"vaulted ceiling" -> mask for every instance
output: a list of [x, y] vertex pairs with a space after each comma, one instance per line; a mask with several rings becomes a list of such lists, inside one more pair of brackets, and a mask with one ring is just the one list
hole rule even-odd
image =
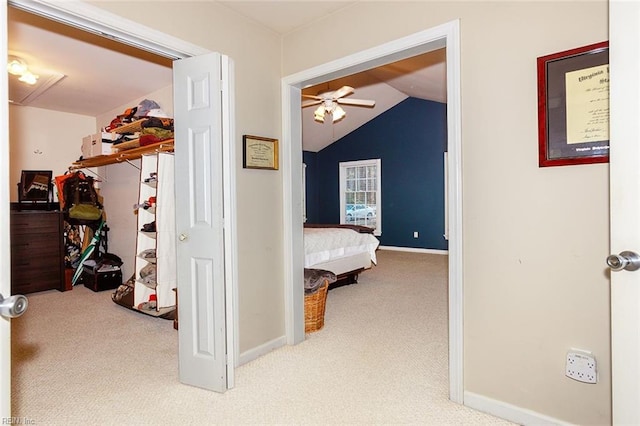
[[303, 108], [303, 146], [305, 150], [316, 152], [346, 135], [405, 99], [410, 97], [446, 103], [446, 83], [445, 49], [442, 49], [414, 57], [304, 89], [303, 94], [316, 95], [322, 92], [335, 90], [344, 85], [352, 86], [356, 91], [346, 98], [372, 100], [376, 102], [374, 108], [342, 105], [347, 117], [334, 123], [328, 118], [322, 124], [314, 120], [314, 107]]
[[[15, 105], [22, 105], [92, 116], [100, 115], [134, 99], [139, 98], [171, 84], [172, 80], [171, 61], [132, 47], [9, 7], [8, 12], [8, 54], [24, 58], [32, 71], [41, 76], [35, 86], [26, 86], [11, 75], [9, 93]], [[445, 66], [445, 53], [442, 49], [305, 89], [303, 93], [313, 95], [347, 85], [355, 87], [351, 98], [376, 100], [375, 108], [344, 106], [346, 118], [334, 124], [330, 119], [321, 124], [313, 120], [313, 107], [303, 108], [303, 146], [305, 150], [317, 151], [352, 131], [409, 96], [446, 103]], [[280, 34], [285, 34], [330, 14], [338, 13], [355, 2], [284, 2], [270, 1], [246, 2], [224, 1], [220, 3]]]

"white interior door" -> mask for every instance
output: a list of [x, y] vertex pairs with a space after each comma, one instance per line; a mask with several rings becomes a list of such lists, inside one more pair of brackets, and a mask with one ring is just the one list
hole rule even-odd
[[175, 168], [176, 199], [177, 267], [179, 328], [179, 356], [180, 380], [184, 383], [220, 392], [227, 390], [232, 382], [233, 368], [227, 369], [226, 301], [228, 296], [225, 286], [225, 243], [223, 138], [229, 137], [222, 131], [230, 127], [228, 121], [229, 84], [222, 69], [228, 69], [228, 60], [217, 52], [174, 61]]
[[[10, 253], [9, 230], [9, 184], [10, 178], [9, 174], [8, 107], [8, 82], [7, 73], [3, 71], [0, 75], [0, 97], [3, 101], [0, 105], [1, 110], [0, 115], [0, 170], [0, 178], [4, 183], [0, 187], [0, 294], [6, 297], [10, 294]], [[11, 414], [10, 407], [11, 394], [10, 367], [11, 369], [10, 350], [11, 341], [10, 336], [10, 321], [0, 317], [0, 418], [5, 419], [10, 418]], [[7, 5], [5, 1], [0, 6], [0, 57], [6, 58], [8, 54], [7, 49]]]
[[[640, 83], [640, 3], [618, 0], [611, 0], [610, 5], [610, 117], [610, 187], [611, 219], [611, 252], [618, 254], [623, 251], [640, 252]], [[640, 419], [640, 271], [623, 270], [611, 273], [612, 382], [612, 424], [639, 425]]]

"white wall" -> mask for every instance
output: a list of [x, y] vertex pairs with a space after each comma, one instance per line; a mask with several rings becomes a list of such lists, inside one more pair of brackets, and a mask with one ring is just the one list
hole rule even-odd
[[[31, 107], [10, 105], [9, 109], [10, 161], [10, 194], [12, 203], [17, 201], [17, 183], [19, 182], [22, 170], [52, 170], [54, 176], [64, 174], [73, 161], [77, 160], [81, 154], [82, 138], [95, 132], [96, 121], [95, 117], [66, 113]], [[54, 188], [54, 200], [58, 199]]]
[[276, 138], [280, 138], [280, 108], [281, 46], [279, 36], [217, 3], [207, 2], [125, 2], [104, 1], [91, 4], [207, 49], [228, 55], [235, 63], [236, 147], [238, 227], [239, 344], [241, 354], [284, 336], [283, 244], [281, 172], [242, 169], [242, 134], [248, 134]]
[[[360, 2], [334, 15], [286, 35], [283, 42], [283, 75], [290, 75], [458, 18], [461, 24], [464, 271], [464, 391], [564, 421], [579, 424], [610, 424], [609, 280], [603, 262], [608, 253], [608, 164], [538, 168], [536, 57], [608, 39], [606, 0], [576, 2]], [[598, 385], [583, 384], [564, 377], [565, 352], [572, 347], [591, 350], [599, 362], [600, 378]], [[326, 43], [326, 27], [339, 28], [340, 43]]]

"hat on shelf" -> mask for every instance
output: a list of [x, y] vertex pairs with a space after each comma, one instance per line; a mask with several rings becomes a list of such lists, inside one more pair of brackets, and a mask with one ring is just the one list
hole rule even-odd
[[137, 107], [136, 116], [139, 117], [143, 117], [147, 116], [149, 111], [153, 109], [157, 109], [161, 106], [155, 102], [156, 101], [146, 99], [142, 101], [141, 101]]
[[165, 111], [160, 108], [153, 108], [155, 109], [150, 109], [146, 115], [148, 117], [166, 118], [170, 118], [170, 117]]

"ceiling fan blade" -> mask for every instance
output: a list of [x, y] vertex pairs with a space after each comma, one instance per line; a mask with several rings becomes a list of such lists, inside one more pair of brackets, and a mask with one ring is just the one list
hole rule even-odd
[[314, 105], [316, 105], [320, 104], [324, 101], [320, 100], [310, 100], [302, 102], [302, 108]]
[[363, 106], [371, 107], [375, 106], [375, 102], [374, 100], [370, 100], [352, 99], [342, 98], [344, 99], [337, 99], [338, 103], [346, 105]]
[[311, 95], [307, 95], [303, 94], [302, 96], [303, 98], [307, 98], [319, 100], [323, 100], [323, 98], [319, 96]]
[[354, 92], [354, 88], [349, 86], [343, 86], [331, 94], [331, 98], [336, 99], [346, 96]]

